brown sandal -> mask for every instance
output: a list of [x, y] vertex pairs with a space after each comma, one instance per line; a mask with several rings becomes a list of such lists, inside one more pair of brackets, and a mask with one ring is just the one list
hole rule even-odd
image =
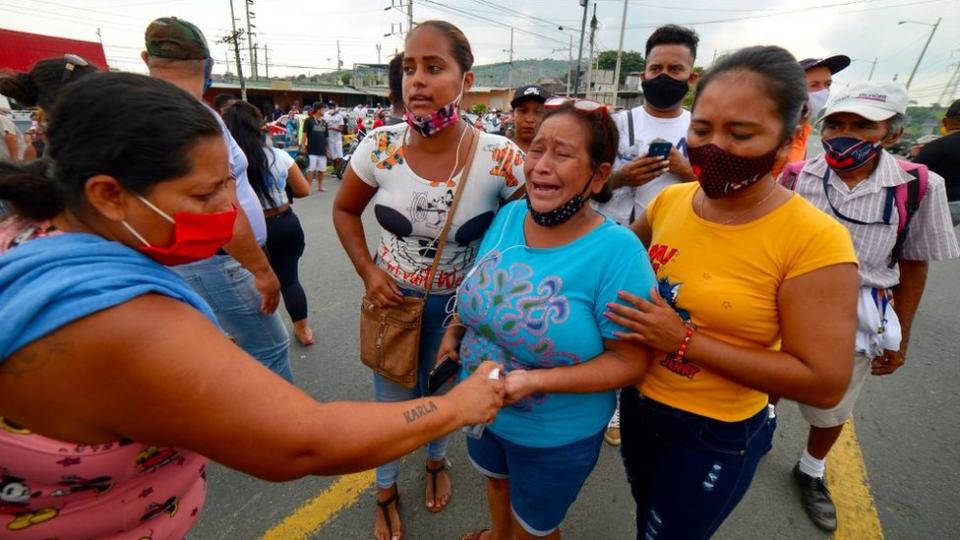
[[[388, 534], [391, 540], [394, 538], [393, 525], [389, 512], [389, 507], [395, 503], [399, 515], [399, 492], [397, 491], [385, 501], [376, 500], [377, 505], [384, 518], [388, 530]], [[400, 537], [402, 538], [402, 533]]]
[[469, 532], [461, 536], [459, 540], [480, 540], [480, 539], [484, 533], [489, 531], [489, 529], [481, 529], [481, 530]]
[[442, 472], [447, 471], [446, 460], [437, 467], [431, 468], [428, 464], [425, 468], [426, 472], [430, 475], [430, 479], [432, 484], [433, 499], [437, 506], [433, 507], [426, 507], [432, 513], [438, 513], [445, 509], [446, 506], [449, 502], [449, 495], [446, 502], [441, 505], [437, 496], [437, 483], [438, 475]]

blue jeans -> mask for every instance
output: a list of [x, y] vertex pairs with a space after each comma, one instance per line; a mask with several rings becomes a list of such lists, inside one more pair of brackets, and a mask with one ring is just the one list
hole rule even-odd
[[[432, 294], [427, 297], [421, 328], [417, 385], [413, 388], [407, 388], [374, 373], [374, 389], [376, 402], [394, 402], [410, 400], [426, 396], [429, 374], [434, 366], [441, 341], [445, 331], [443, 324], [446, 316], [445, 309], [451, 294]], [[399, 474], [399, 459], [376, 468], [376, 481], [378, 488], [385, 489], [395, 485]], [[438, 461], [444, 459], [449, 441], [447, 436], [430, 442], [426, 447], [428, 459]], [[420, 292], [402, 289], [404, 296], [424, 296]]]
[[264, 315], [261, 311], [261, 296], [255, 286], [253, 275], [229, 255], [216, 255], [210, 259], [172, 268], [198, 292], [211, 306], [225, 332], [236, 340], [237, 344], [262, 364], [291, 383], [293, 378], [288, 356], [289, 336], [279, 314]]
[[766, 407], [754, 416], [740, 422], [724, 422], [673, 408], [640, 395], [634, 386], [621, 390], [621, 452], [632, 494], [636, 504], [637, 539], [704, 539], [712, 536], [744, 496], [771, 436]]

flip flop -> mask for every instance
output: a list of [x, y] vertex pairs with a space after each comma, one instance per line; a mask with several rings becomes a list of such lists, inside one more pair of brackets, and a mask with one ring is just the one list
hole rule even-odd
[[480, 540], [482, 534], [489, 531], [489, 529], [481, 529], [481, 530], [469, 532], [461, 536], [459, 540]]
[[434, 507], [426, 507], [432, 513], [438, 513], [445, 509], [446, 506], [449, 502], [449, 495], [447, 498], [447, 502], [440, 504], [437, 495], [437, 480], [439, 473], [446, 471], [447, 467], [445, 462], [437, 467], [431, 468], [428, 464], [425, 468], [426, 472], [430, 475], [434, 502], [438, 505]]
[[[391, 539], [394, 539], [393, 524], [389, 512], [389, 507], [396, 502], [397, 509], [399, 513], [399, 492], [397, 491], [390, 497], [384, 501], [377, 500], [376, 503], [384, 518], [388, 530], [388, 534]], [[402, 533], [400, 537], [402, 539]]]

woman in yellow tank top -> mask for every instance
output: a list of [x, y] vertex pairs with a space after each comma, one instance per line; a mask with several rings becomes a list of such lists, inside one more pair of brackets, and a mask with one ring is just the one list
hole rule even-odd
[[625, 295], [635, 309], [612, 305], [610, 317], [631, 331], [622, 337], [636, 340], [658, 351], [643, 383], [621, 394], [622, 452], [637, 510], [638, 539], [647, 533], [658, 538], [706, 538], [714, 534], [748, 489], [759, 460], [771, 443], [772, 429], [767, 420], [768, 393], [827, 407], [839, 401], [849, 380], [856, 318], [857, 260], [848, 233], [833, 220], [796, 195], [777, 184], [770, 172], [778, 158], [788, 153], [806, 95], [804, 73], [790, 53], [777, 47], [750, 47], [720, 60], [698, 85], [688, 138], [690, 160], [700, 182], [677, 185], [664, 190], [632, 227], [647, 246], [659, 283], [653, 303]]

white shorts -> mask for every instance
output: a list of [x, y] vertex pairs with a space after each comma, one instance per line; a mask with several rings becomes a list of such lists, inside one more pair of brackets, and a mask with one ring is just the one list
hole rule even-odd
[[320, 171], [321, 173], [326, 170], [327, 162], [327, 156], [309, 155], [308, 162], [307, 172]]
[[343, 146], [342, 139], [339, 138], [329, 137], [327, 143], [327, 153], [328, 157], [332, 160], [343, 158]]
[[821, 409], [798, 403], [803, 418], [812, 426], [822, 428], [829, 428], [843, 425], [852, 415], [853, 409], [865, 381], [871, 372], [872, 358], [862, 354], [854, 354], [853, 371], [850, 383], [840, 403], [829, 409]]

